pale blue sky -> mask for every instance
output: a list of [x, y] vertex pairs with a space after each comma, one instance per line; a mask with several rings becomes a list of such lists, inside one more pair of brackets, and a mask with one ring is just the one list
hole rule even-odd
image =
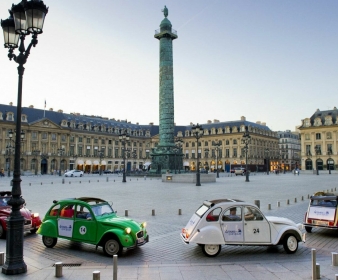
[[[159, 122], [158, 96], [159, 88], [159, 41], [152, 36], [164, 17], [161, 11], [166, 4], [169, 10], [168, 18], [178, 33], [178, 39], [173, 41], [174, 64], [175, 121], [179, 126], [191, 123], [205, 123], [209, 120], [232, 121], [244, 116], [251, 122], [264, 121], [273, 130], [293, 130], [303, 119], [312, 115], [316, 109], [327, 110], [337, 106], [338, 80], [338, 0], [277, 0], [211, 0], [207, 1], [163, 0], [102, 0], [98, 1], [80, 0], [45, 0], [49, 10], [45, 22], [44, 33], [38, 37], [39, 42], [36, 48], [32, 48], [25, 70], [23, 85], [23, 105], [43, 109], [46, 98], [47, 108], [60, 109], [67, 113], [75, 112], [137, 122], [144, 124]], [[17, 65], [7, 59], [7, 49], [2, 48], [0, 52], [1, 104], [17, 103]], [[6, 19], [13, 0], [0, 0], [0, 19]], [[26, 45], [31, 41], [27, 36]]]

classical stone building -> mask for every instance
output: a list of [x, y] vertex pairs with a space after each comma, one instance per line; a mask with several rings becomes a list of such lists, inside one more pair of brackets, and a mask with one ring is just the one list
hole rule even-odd
[[301, 150], [300, 136], [299, 132], [291, 132], [291, 130], [288, 130], [284, 131], [279, 131], [277, 132], [279, 136], [279, 144], [281, 164], [281, 169], [287, 171], [293, 170], [299, 168], [300, 166], [301, 156], [300, 158]]
[[335, 170], [337, 167], [338, 156], [337, 152], [338, 126], [338, 111], [336, 107], [331, 110], [320, 111], [319, 108], [311, 117], [303, 119], [299, 129], [301, 137], [301, 153], [302, 169], [309, 170]]
[[[151, 123], [147, 125], [134, 124], [125, 121], [96, 116], [83, 115], [75, 113], [65, 113], [61, 110], [55, 111], [51, 109], [45, 111], [31, 106], [22, 108], [22, 129], [24, 133], [21, 148], [21, 171], [29, 173], [48, 174], [57, 170], [80, 169], [86, 172], [93, 172], [101, 169], [120, 170], [124, 168], [129, 171], [143, 168], [151, 163], [150, 152], [159, 144], [159, 127]], [[197, 160], [197, 154], [200, 158], [200, 167], [213, 171], [218, 164], [218, 169], [230, 171], [231, 166], [245, 165], [245, 155], [241, 141], [242, 136], [247, 126], [252, 140], [248, 152], [248, 160], [249, 168], [253, 171], [265, 171], [267, 163], [265, 149], [269, 149], [269, 170], [276, 169], [279, 164], [278, 159], [278, 134], [270, 130], [265, 123], [250, 122], [243, 117], [237, 121], [220, 122], [216, 120], [202, 124], [204, 134], [199, 143], [199, 147], [196, 147], [196, 140], [191, 132], [192, 124], [185, 126], [175, 126], [175, 139], [181, 138], [183, 143], [177, 153], [185, 157], [178, 156], [177, 160], [182, 160], [185, 170], [196, 170]], [[16, 107], [12, 105], [0, 105], [0, 147], [1, 151], [0, 164], [1, 168], [13, 170], [14, 137], [9, 139], [10, 131], [15, 131], [16, 113]], [[126, 131], [130, 136], [126, 149], [126, 166], [123, 165], [124, 148], [119, 139], [119, 135]], [[219, 147], [214, 146], [218, 143]]]

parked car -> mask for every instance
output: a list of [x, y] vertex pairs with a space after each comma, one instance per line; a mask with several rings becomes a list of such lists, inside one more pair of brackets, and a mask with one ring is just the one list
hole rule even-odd
[[56, 244], [58, 238], [61, 238], [73, 241], [87, 243], [102, 247], [104, 252], [108, 256], [112, 256], [145, 244], [149, 241], [149, 236], [146, 229], [146, 223], [138, 223], [128, 218], [119, 217], [108, 202], [99, 198], [85, 197], [80, 198], [68, 199], [57, 201], [53, 201], [53, 204], [47, 212], [37, 233], [42, 235], [42, 241], [45, 246], [52, 249]]
[[311, 196], [307, 212], [305, 213], [305, 217], [304, 222], [305, 230], [310, 233], [312, 230], [312, 228], [322, 228], [333, 229], [338, 230], [338, 214], [337, 210], [338, 200], [338, 193], [324, 192], [320, 191]]
[[94, 170], [93, 169], [92, 174], [100, 174], [100, 171], [98, 170]]
[[237, 176], [238, 175], [243, 175], [241, 176], [245, 175], [246, 170], [244, 169], [246, 168], [239, 167], [235, 167], [234, 170], [235, 175]]
[[230, 173], [235, 173], [235, 171], [236, 170], [232, 169], [231, 168]]
[[66, 177], [82, 177], [84, 175], [83, 171], [79, 170], [72, 170], [67, 172], [63, 175]]
[[219, 200], [206, 201], [198, 208], [180, 234], [182, 241], [187, 244], [194, 243], [200, 245], [204, 254], [209, 257], [215, 257], [221, 252], [221, 245], [261, 245], [265, 246], [272, 245], [283, 245], [284, 249], [287, 253], [295, 253], [298, 248], [298, 242], [305, 241], [305, 234], [304, 240], [301, 232], [302, 224], [296, 224], [289, 219], [280, 217], [264, 216], [257, 206], [237, 199], [217, 199]]
[[[11, 191], [0, 191], [0, 238], [5, 238], [7, 230], [7, 222], [6, 224], [7, 219], [10, 215], [11, 211], [12, 210], [10, 205], [8, 205], [8, 201], [10, 200], [12, 196]], [[25, 219], [24, 224], [24, 232], [29, 232], [34, 233], [37, 231], [41, 224], [41, 220], [38, 213], [32, 213], [31, 211], [26, 208], [26, 204], [24, 204], [20, 210], [21, 214], [24, 218]]]
[[112, 171], [108, 169], [109, 170], [104, 170], [103, 173], [106, 174], [111, 174], [112, 172]]

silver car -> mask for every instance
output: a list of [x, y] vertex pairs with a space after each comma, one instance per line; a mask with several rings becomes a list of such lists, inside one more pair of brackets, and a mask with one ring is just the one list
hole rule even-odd
[[84, 173], [82, 172], [84, 171], [78, 170], [72, 170], [67, 172], [63, 175], [66, 177], [82, 177]]

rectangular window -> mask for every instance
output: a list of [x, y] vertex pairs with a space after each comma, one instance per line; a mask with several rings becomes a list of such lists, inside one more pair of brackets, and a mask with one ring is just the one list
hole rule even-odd
[[321, 140], [321, 133], [316, 133], [316, 140]]
[[311, 156], [312, 155], [311, 152], [311, 145], [306, 145], [306, 156]]
[[94, 140], [94, 144], [98, 144], [98, 139], [96, 137]]
[[332, 145], [333, 144], [327, 144], [327, 151], [328, 155], [332, 155], [333, 154]]
[[83, 150], [82, 146], [78, 146], [78, 155], [81, 156], [83, 155]]
[[64, 142], [66, 141], [66, 135], [62, 134], [64, 135], [61, 135], [61, 141]]
[[75, 139], [75, 137], [74, 136], [70, 136], [70, 142], [74, 143]]
[[111, 145], [112, 144], [112, 140], [108, 140], [108, 144]]
[[51, 135], [51, 140], [54, 141], [56, 140], [56, 135], [57, 134], [53, 133]]
[[87, 147], [86, 152], [86, 156], [90, 156], [91, 155], [91, 151], [90, 147]]
[[119, 141], [115, 140], [115, 145], [119, 145]]
[[47, 138], [47, 133], [42, 133], [42, 139], [46, 140]]
[[91, 138], [86, 138], [86, 143], [89, 144], [91, 143]]
[[74, 146], [70, 146], [70, 155], [73, 156], [74, 154]]
[[37, 138], [37, 132], [32, 132], [32, 140], [36, 140]]
[[101, 144], [105, 145], [103, 144], [105, 144], [105, 139], [101, 139]]
[[305, 134], [305, 140], [310, 140], [310, 134]]
[[186, 152], [185, 157], [187, 159], [189, 159], [189, 154], [190, 153]]
[[112, 149], [110, 148], [108, 148], [108, 157], [112, 157]]
[[83, 138], [82, 137], [78, 137], [78, 142], [81, 143], [83, 142]]
[[237, 157], [237, 148], [233, 148], [233, 157]]
[[332, 139], [332, 135], [331, 132], [328, 132], [327, 135], [327, 139]]
[[94, 147], [94, 156], [97, 156], [98, 154], [98, 147]]
[[119, 151], [117, 147], [115, 150], [115, 158], [118, 158], [118, 153]]
[[226, 149], [226, 156], [227, 158], [231, 156], [230, 155], [229, 149]]

